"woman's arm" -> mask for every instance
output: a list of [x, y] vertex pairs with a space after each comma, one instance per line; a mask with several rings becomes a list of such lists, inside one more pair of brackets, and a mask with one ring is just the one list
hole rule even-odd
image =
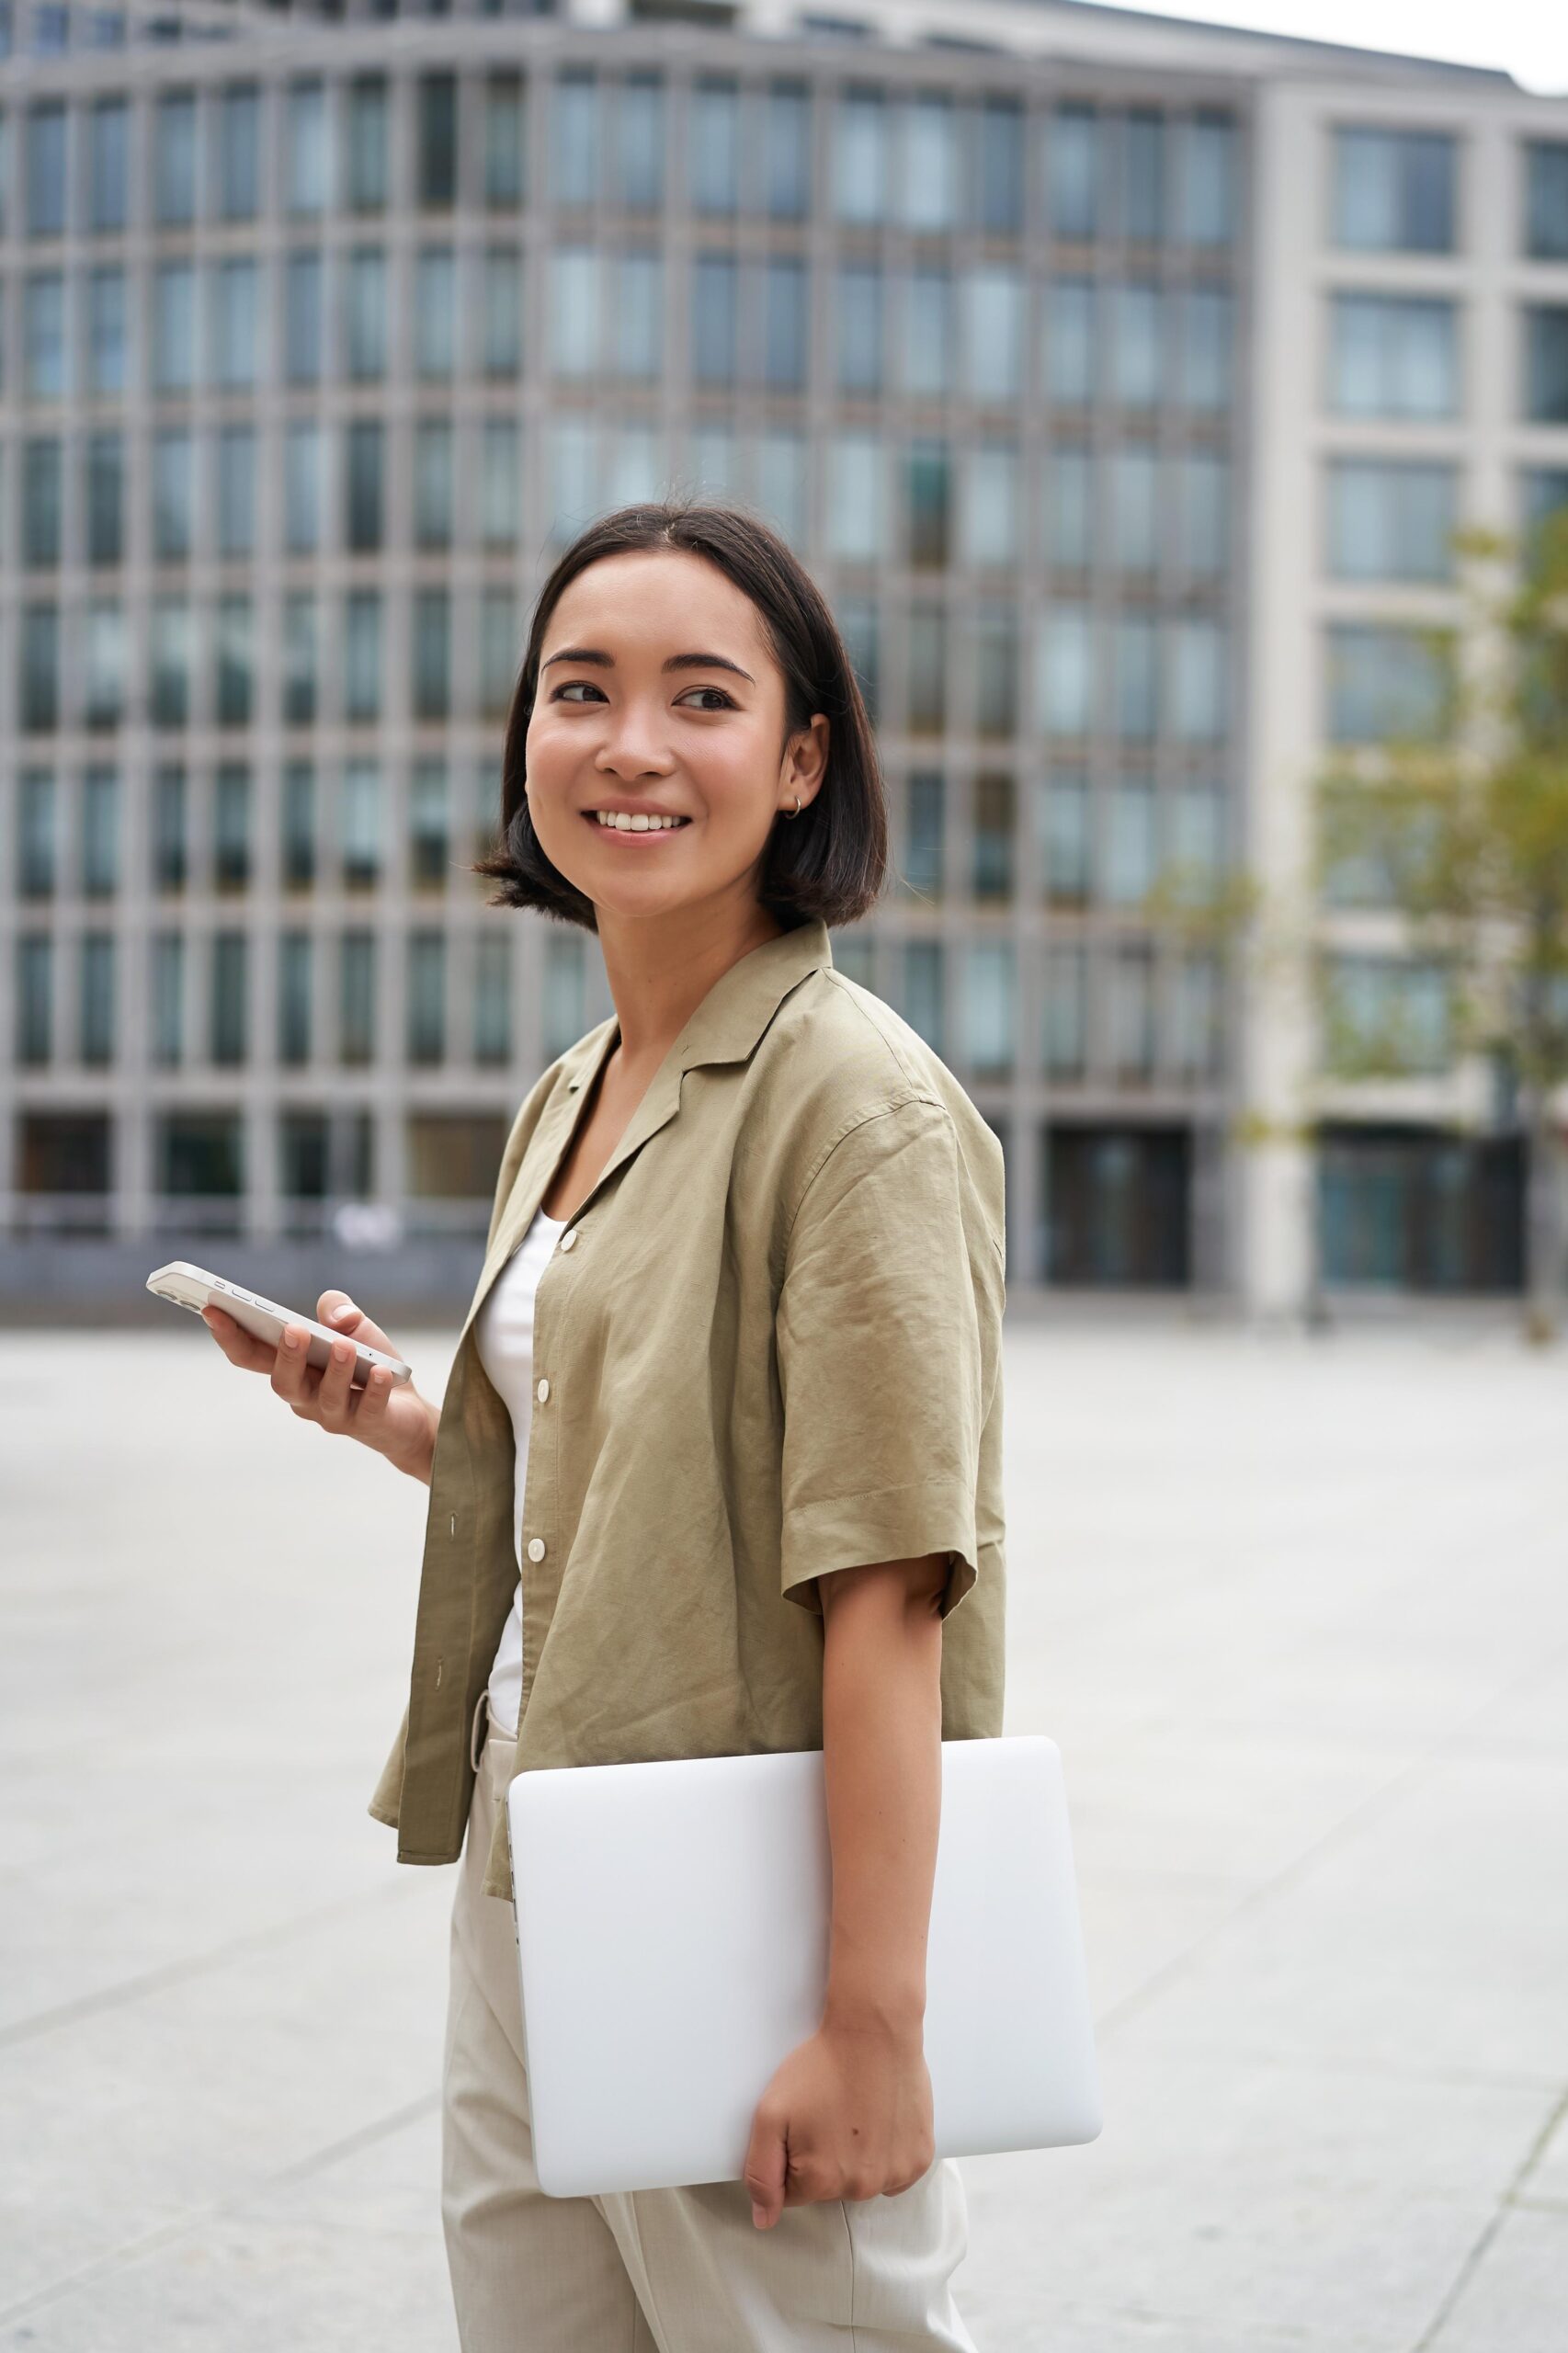
[[819, 1585], [824, 1622], [824, 1767], [834, 1869], [828, 1988], [821, 2029], [778, 2070], [756, 2110], [745, 2172], [756, 2225], [769, 2228], [784, 2205], [897, 2193], [921, 2177], [933, 2160], [931, 2092], [923, 2050], [926, 1950], [941, 1795], [940, 1603], [948, 1581], [949, 1555], [837, 1570]]

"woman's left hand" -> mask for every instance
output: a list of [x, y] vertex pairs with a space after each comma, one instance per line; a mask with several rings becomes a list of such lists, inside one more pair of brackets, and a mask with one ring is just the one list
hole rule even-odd
[[793, 2050], [777, 2070], [756, 2110], [744, 2175], [757, 2228], [771, 2228], [784, 2206], [898, 2194], [920, 2179], [934, 2161], [932, 2094], [920, 2030], [873, 2021], [825, 2020], [816, 2033]]

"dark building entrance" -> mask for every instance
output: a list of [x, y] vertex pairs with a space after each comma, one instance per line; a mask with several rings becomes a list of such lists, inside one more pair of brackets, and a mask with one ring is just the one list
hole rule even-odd
[[1465, 1138], [1431, 1128], [1325, 1125], [1319, 1132], [1317, 1203], [1323, 1281], [1331, 1286], [1377, 1286], [1415, 1292], [1517, 1292], [1523, 1284], [1525, 1159], [1520, 1138]]
[[1049, 1129], [1042, 1165], [1045, 1191], [1042, 1219], [1045, 1281], [1064, 1286], [1185, 1288], [1190, 1280], [1191, 1134], [1183, 1127], [1052, 1126]]

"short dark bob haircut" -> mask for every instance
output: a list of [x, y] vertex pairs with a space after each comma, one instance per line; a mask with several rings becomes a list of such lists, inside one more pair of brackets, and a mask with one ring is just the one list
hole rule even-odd
[[875, 904], [888, 869], [886, 797], [873, 732], [849, 655], [827, 604], [790, 547], [766, 522], [740, 506], [688, 503], [629, 505], [594, 520], [566, 550], [540, 593], [505, 732], [501, 828], [494, 848], [470, 870], [501, 885], [487, 904], [535, 909], [597, 933], [597, 909], [546, 857], [532, 825], [526, 792], [526, 738], [536, 698], [544, 635], [561, 594], [588, 565], [631, 551], [683, 550], [710, 562], [744, 593], [760, 615], [764, 634], [785, 685], [784, 731], [778, 752], [821, 711], [830, 720], [829, 753], [822, 785], [797, 818], [782, 811], [771, 829], [761, 872], [758, 900], [787, 930], [818, 917], [833, 927], [853, 922]]

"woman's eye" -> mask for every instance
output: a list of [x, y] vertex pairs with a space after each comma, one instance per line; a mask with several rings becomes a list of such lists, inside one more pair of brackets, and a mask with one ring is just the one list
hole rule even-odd
[[[565, 699], [576, 688], [583, 688], [597, 693], [601, 691], [593, 681], [568, 681], [556, 688], [551, 698], [552, 701]], [[738, 707], [725, 690], [713, 687], [705, 687], [688, 690], [690, 694], [718, 696], [720, 708], [734, 709]]]
[[722, 707], [735, 708], [734, 702], [725, 690], [711, 687], [705, 687], [689, 691], [701, 695], [717, 695]]

